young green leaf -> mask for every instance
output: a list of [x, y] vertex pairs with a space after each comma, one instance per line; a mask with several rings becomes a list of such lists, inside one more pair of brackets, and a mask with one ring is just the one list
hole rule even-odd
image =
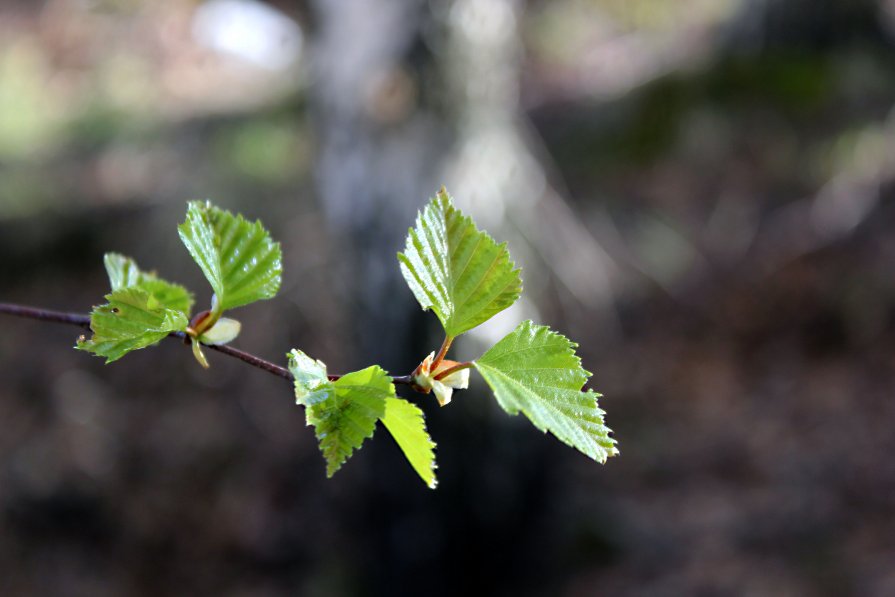
[[404, 253], [398, 254], [402, 274], [423, 309], [432, 309], [440, 320], [448, 336], [455, 337], [479, 325], [513, 304], [519, 297], [521, 290], [520, 270], [515, 268], [505, 244], [498, 244], [486, 233], [477, 229], [471, 219], [454, 207], [446, 190], [442, 188], [418, 217], [414, 228], [409, 230]]
[[282, 269], [280, 245], [273, 241], [260, 222], [250, 223], [240, 216], [213, 206], [208, 202], [191, 201], [188, 205], [186, 221], [178, 227], [180, 237], [194, 259], [200, 267], [215, 293], [215, 310], [218, 314], [223, 311], [275, 296], [280, 286]]
[[394, 386], [390, 377], [378, 366], [372, 366], [362, 370], [347, 374], [332, 383], [328, 398], [307, 407], [307, 423], [315, 427], [315, 433], [319, 441], [321, 450], [327, 462], [327, 476], [331, 477], [351, 455], [356, 449], [360, 448], [365, 439], [372, 437], [377, 420], [385, 414], [385, 399], [395, 395]]
[[422, 412], [419, 408], [396, 396], [392, 379], [380, 368], [376, 366], [342, 376], [336, 381], [329, 381], [325, 364], [309, 357], [300, 350], [294, 349], [289, 354], [289, 369], [294, 377], [297, 402], [307, 408], [308, 425], [314, 425], [321, 449], [327, 462], [327, 472], [330, 477], [352, 453], [374, 432], [376, 419], [380, 420], [390, 432], [414, 469], [430, 488], [434, 488], [436, 483], [435, 475], [434, 444], [426, 431]]
[[391, 434], [416, 472], [423, 480], [429, 488], [434, 489], [437, 484], [435, 473], [436, 468], [434, 451], [435, 445], [426, 429], [423, 413], [417, 406], [403, 399], [395, 397], [388, 397], [385, 402], [385, 414], [381, 417], [381, 421]]
[[525, 321], [477, 360], [475, 366], [492, 389], [501, 407], [511, 415], [521, 412], [541, 431], [549, 431], [562, 441], [603, 464], [608, 457], [618, 454], [611, 431], [603, 422], [604, 411], [598, 407], [597, 399], [599, 395], [590, 390], [580, 391], [591, 374], [583, 369], [574, 351], [577, 345], [545, 326], [534, 325], [531, 321]]
[[132, 286], [135, 286], [148, 279], [153, 279], [154, 275], [150, 273], [144, 272], [139, 268], [134, 260], [118, 253], [111, 252], [104, 255], [104, 263], [109, 279], [112, 291]]
[[326, 365], [321, 361], [312, 359], [303, 352], [294, 348], [287, 356], [289, 360], [288, 368], [293, 375], [297, 403], [307, 407], [318, 403], [329, 398], [334, 390], [332, 384], [328, 379]]
[[134, 286], [119, 289], [106, 296], [108, 304], [95, 307], [91, 315], [92, 339], [78, 341], [77, 348], [105, 357], [107, 363], [117, 360], [129, 352], [157, 343], [173, 331], [182, 331], [188, 326], [188, 320], [185, 314], [180, 311], [166, 308], [151, 294], [142, 288]]
[[104, 257], [104, 263], [109, 278], [112, 291], [130, 287], [139, 287], [151, 294], [160, 304], [169, 309], [180, 311], [188, 316], [193, 303], [192, 294], [182, 286], [168, 282], [157, 277], [154, 273], [142, 271], [133, 259], [117, 253], [106, 253]]

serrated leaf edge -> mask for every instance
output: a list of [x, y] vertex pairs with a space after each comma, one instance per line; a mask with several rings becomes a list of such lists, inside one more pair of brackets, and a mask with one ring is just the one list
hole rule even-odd
[[[479, 229], [472, 218], [454, 205], [449, 194], [443, 186], [436, 195], [422, 210], [418, 211], [414, 226], [409, 228], [405, 243], [404, 252], [399, 252], [397, 256], [402, 274], [415, 297], [424, 311], [433, 310], [449, 336], [455, 337], [480, 325], [518, 300], [522, 291], [521, 269], [517, 267], [509, 252], [506, 241], [499, 243], [486, 231]], [[489, 242], [498, 250], [488, 269], [489, 273], [505, 257], [508, 279], [512, 278], [511, 283], [497, 287], [492, 299], [463, 320], [455, 321], [454, 316], [478, 290], [478, 285], [461, 299], [457, 296], [449, 317], [445, 312], [446, 306], [452, 301], [450, 296], [438, 296], [437, 289], [430, 289], [424, 283], [418, 270], [428, 271], [450, 294], [456, 282], [451, 275], [451, 262], [455, 248], [447, 246], [450, 233], [448, 221], [454, 212], [464, 228], [479, 237], [477, 243], [461, 273], [465, 272], [482, 240]], [[488, 315], [476, 323], [475, 319], [488, 312], [488, 307], [497, 301], [507, 292], [513, 297], [507, 306]], [[416, 265], [408, 254], [412, 248], [419, 257], [421, 268]], [[440, 263], [433, 265], [429, 263], [429, 257], [423, 249], [427, 249]], [[434, 245], [444, 245], [442, 250], [433, 249]], [[486, 279], [484, 274], [479, 285]], [[466, 327], [472, 319], [473, 325]], [[437, 232], [442, 234], [433, 236]]]
[[[545, 433], [549, 433], [567, 445], [576, 449], [599, 463], [604, 464], [608, 458], [620, 454], [616, 446], [617, 440], [610, 435], [612, 431], [604, 422], [605, 411], [599, 406], [599, 399], [603, 395], [590, 389], [582, 389], [592, 374], [581, 366], [581, 360], [575, 350], [579, 345], [563, 335], [543, 325], [534, 324], [531, 320], [525, 320], [504, 338], [506, 338], [523, 328], [527, 333], [534, 329], [536, 335], [544, 333], [545, 337], [558, 340], [556, 346], [562, 346], [563, 355], [573, 357], [577, 367], [568, 368], [583, 375], [581, 387], [577, 392], [593, 400], [593, 411], [601, 428], [605, 429], [605, 433], [599, 433], [592, 437], [581, 427], [580, 422], [572, 429], [579, 440], [577, 444], [558, 435], [555, 431], [548, 428], [539, 421], [532, 418], [518, 405], [509, 405], [491, 388], [500, 406], [510, 415], [517, 415], [521, 412], [536, 428]], [[481, 371], [482, 366], [493, 374], [497, 374], [528, 395], [536, 397], [540, 403], [565, 417], [569, 416], [550, 402], [544, 400], [527, 387], [501, 370], [482, 362], [481, 358], [473, 363], [490, 388], [490, 383]], [[501, 354], [501, 358], [513, 353], [529, 350], [533, 347], [521, 349]], [[570, 388], [552, 388], [564, 392], [575, 392]], [[593, 449], [589, 451], [582, 447], [590, 445]], [[493, 345], [497, 346], [502, 340]]]

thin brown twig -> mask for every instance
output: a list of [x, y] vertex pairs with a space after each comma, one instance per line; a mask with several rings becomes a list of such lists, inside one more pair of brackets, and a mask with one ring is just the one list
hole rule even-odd
[[69, 313], [14, 304], [4, 303], [0, 303], [0, 313], [3, 313], [19, 317], [66, 324], [76, 325], [82, 327], [89, 327], [90, 319], [88, 315]]
[[[0, 303], [0, 313], [29, 319], [74, 325], [85, 328], [89, 328], [91, 316], [83, 314], [63, 312], [9, 303]], [[294, 381], [294, 377], [288, 369], [245, 351], [226, 345], [203, 345], [213, 350], [238, 359], [248, 364], [289, 381]], [[392, 377], [395, 384], [411, 385], [411, 375]], [[173, 332], [167, 337], [183, 340], [190, 338], [183, 332]], [[329, 379], [336, 382], [342, 375], [330, 375]]]

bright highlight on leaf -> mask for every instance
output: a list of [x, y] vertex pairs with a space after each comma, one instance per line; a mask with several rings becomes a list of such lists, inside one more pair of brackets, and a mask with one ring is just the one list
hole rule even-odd
[[216, 297], [214, 309], [218, 314], [223, 311], [275, 296], [280, 287], [282, 268], [282, 258], [279, 244], [273, 241], [260, 222], [250, 223], [241, 216], [215, 207], [208, 202], [191, 201], [188, 206], [186, 221], [177, 228], [183, 242], [211, 285]]
[[449, 194], [443, 187], [418, 217], [414, 228], [409, 231], [404, 252], [398, 254], [402, 274], [423, 309], [432, 309], [438, 317], [449, 337], [455, 337], [479, 325], [513, 304], [519, 297], [521, 290], [520, 271], [515, 268], [505, 244], [497, 244], [488, 234], [477, 229], [471, 219], [454, 207]]
[[104, 263], [109, 278], [112, 291], [130, 287], [138, 287], [148, 292], [166, 308], [180, 311], [188, 316], [193, 303], [192, 294], [182, 286], [168, 282], [157, 277], [154, 273], [142, 271], [133, 259], [117, 253], [106, 253], [104, 257]]
[[419, 408], [396, 396], [393, 381], [381, 367], [374, 366], [342, 376], [334, 382], [328, 379], [325, 365], [320, 361], [312, 359], [297, 349], [289, 353], [289, 369], [295, 378], [296, 401], [307, 408], [307, 423], [314, 426], [321, 450], [327, 462], [327, 475], [331, 477], [361, 444], [374, 433], [376, 420], [381, 421], [391, 433], [413, 468], [431, 489], [436, 486], [434, 452], [434, 444], [426, 431], [422, 412]]
[[151, 294], [138, 286], [119, 289], [106, 296], [108, 304], [95, 307], [91, 315], [92, 339], [78, 341], [77, 348], [105, 357], [107, 363], [117, 360], [129, 352], [157, 343], [167, 336], [170, 332], [184, 330], [188, 324], [187, 316], [179, 311], [166, 308]]
[[604, 411], [598, 407], [597, 399], [599, 395], [590, 390], [580, 391], [591, 374], [583, 369], [574, 351], [577, 345], [545, 326], [534, 325], [531, 321], [525, 321], [477, 360], [475, 365], [494, 392], [500, 406], [511, 415], [521, 412], [541, 431], [549, 431], [562, 441], [603, 464], [608, 457], [618, 454], [611, 431], [603, 422]]

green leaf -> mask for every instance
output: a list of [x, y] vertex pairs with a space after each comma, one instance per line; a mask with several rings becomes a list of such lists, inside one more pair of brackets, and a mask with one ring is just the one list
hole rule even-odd
[[327, 462], [327, 475], [332, 476], [355, 450], [360, 448], [365, 439], [372, 436], [378, 418], [392, 435], [414, 469], [429, 487], [434, 488], [436, 484], [434, 454], [434, 444], [426, 431], [422, 411], [414, 405], [396, 396], [393, 380], [379, 367], [375, 366], [342, 376], [334, 382], [329, 380], [325, 364], [309, 357], [300, 350], [294, 349], [288, 354], [290, 371], [294, 377], [297, 402], [307, 407], [307, 423], [314, 426], [321, 450]]
[[611, 431], [603, 422], [604, 411], [598, 407], [597, 399], [599, 395], [590, 390], [581, 391], [590, 374], [581, 367], [580, 359], [575, 354], [576, 344], [545, 326], [534, 325], [531, 321], [525, 321], [477, 360], [475, 366], [492, 389], [501, 407], [511, 415], [521, 412], [541, 431], [549, 431], [562, 441], [603, 464], [608, 457], [618, 454]]
[[329, 382], [331, 388], [327, 398], [308, 407], [307, 412], [307, 423], [315, 427], [315, 433], [327, 464], [327, 476], [331, 477], [351, 455], [356, 449], [360, 448], [364, 440], [372, 436], [375, 429], [376, 421], [385, 415], [385, 399], [395, 396], [394, 386], [390, 377], [379, 366], [372, 366], [362, 370], [344, 375], [334, 382]]
[[142, 282], [136, 287], [146, 291], [152, 295], [160, 304], [166, 308], [180, 312], [188, 317], [193, 303], [193, 297], [191, 293], [182, 286], [159, 279], [150, 279]]
[[180, 311], [166, 308], [158, 299], [142, 288], [134, 286], [119, 289], [106, 296], [108, 304], [95, 307], [91, 315], [92, 339], [78, 341], [77, 348], [105, 357], [107, 363], [117, 360], [129, 352], [157, 343], [173, 331], [182, 331], [188, 326], [188, 320], [185, 314]]
[[264, 299], [272, 298], [278, 291], [281, 283], [282, 261], [280, 245], [273, 241], [260, 222], [250, 223], [241, 216], [215, 207], [208, 202], [191, 201], [188, 205], [186, 221], [177, 228], [183, 242], [213, 288], [216, 297], [215, 308], [217, 313]]
[[104, 256], [104, 264], [109, 278], [112, 291], [132, 286], [135, 286], [148, 279], [153, 279], [155, 275], [141, 271], [133, 259], [117, 253], [106, 253]]
[[327, 399], [332, 395], [333, 390], [332, 383], [328, 380], [326, 365], [321, 361], [312, 359], [303, 352], [294, 348], [287, 356], [289, 360], [288, 368], [293, 375], [297, 403], [307, 407]]
[[428, 487], [434, 489], [437, 484], [435, 473], [436, 468], [434, 451], [435, 445], [426, 429], [422, 410], [413, 404], [403, 399], [395, 397], [388, 397], [385, 402], [385, 414], [381, 417], [381, 421], [391, 434], [414, 469]]
[[133, 259], [117, 253], [106, 253], [104, 257], [104, 263], [109, 278], [112, 291], [130, 287], [138, 287], [148, 292], [166, 308], [180, 311], [188, 316], [193, 303], [193, 296], [182, 286], [168, 282], [159, 278], [152, 272], [146, 272], [141, 270]]
[[446, 190], [442, 188], [418, 217], [414, 228], [409, 230], [404, 253], [398, 254], [402, 274], [423, 309], [432, 309], [440, 320], [448, 336], [455, 337], [479, 325], [513, 304], [519, 297], [521, 290], [520, 270], [515, 268], [505, 244], [497, 244], [488, 234], [477, 229], [471, 219], [454, 207]]

